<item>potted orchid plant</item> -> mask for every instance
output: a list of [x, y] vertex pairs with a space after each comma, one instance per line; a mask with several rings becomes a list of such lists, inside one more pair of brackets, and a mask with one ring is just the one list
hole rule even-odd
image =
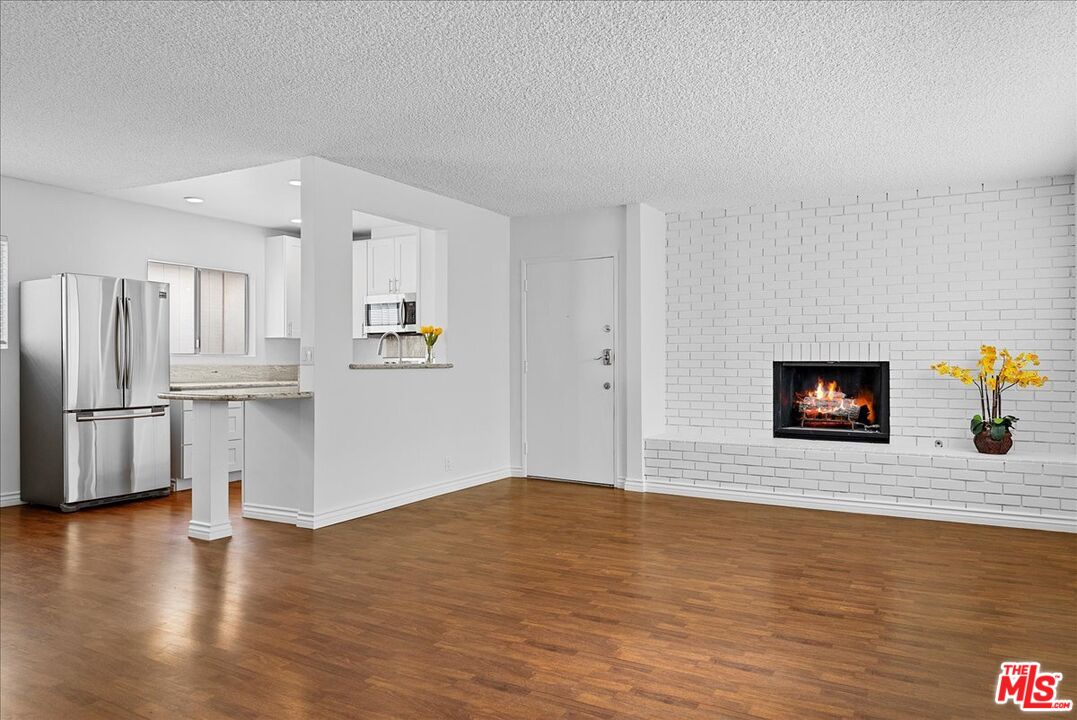
[[[1033, 353], [1021, 353], [1015, 357], [1005, 348], [999, 353], [994, 346], [982, 345], [980, 349], [981, 357], [976, 370], [965, 369], [942, 361], [930, 366], [941, 375], [953, 377], [966, 385], [975, 385], [980, 395], [981, 413], [974, 415], [970, 422], [970, 428], [974, 436], [974, 444], [979, 452], [987, 454], [1005, 454], [1011, 449], [1013, 441], [1011, 433], [1018, 418], [1002, 414], [1002, 398], [1005, 391], [1014, 387], [1042, 387], [1049, 378], [1035, 370], [1025, 368], [1039, 365], [1039, 356]], [[1002, 365], [996, 370], [998, 357], [1002, 357]]]

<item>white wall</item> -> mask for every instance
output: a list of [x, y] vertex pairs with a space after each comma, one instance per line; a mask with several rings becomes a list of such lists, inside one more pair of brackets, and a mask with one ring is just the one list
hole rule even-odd
[[296, 341], [264, 340], [263, 315], [264, 238], [270, 233], [263, 229], [4, 177], [0, 179], [0, 233], [9, 238], [10, 349], [0, 351], [0, 501], [16, 500], [19, 487], [19, 281], [66, 272], [145, 278], [147, 259], [166, 260], [243, 271], [250, 275], [253, 288], [252, 317], [255, 323], [254, 356], [172, 356], [173, 364], [295, 362]]
[[968, 419], [980, 409], [974, 392], [952, 380], [936, 376], [929, 366], [939, 359], [974, 367], [981, 342], [1039, 354], [1050, 382], [1041, 390], [1014, 388], [1006, 393], [1007, 411], [1021, 418], [1012, 455], [1043, 453], [1074, 457], [1076, 416], [1075, 391], [1074, 196], [1072, 175], [985, 185], [973, 182], [969, 185], [714, 210], [688, 210], [668, 215], [668, 422], [671, 428], [769, 431], [772, 418], [772, 361], [810, 352], [828, 353], [827, 359], [869, 359], [849, 356], [861, 344], [890, 361], [892, 443], [931, 448], [937, 438], [954, 447], [970, 447]]
[[[318, 527], [462, 487], [509, 475], [508, 261], [509, 257], [509, 219], [493, 212], [317, 158], [302, 159], [303, 253], [302, 347], [312, 349], [313, 361], [300, 367], [301, 385], [315, 393], [309, 402], [313, 466], [306, 475], [314, 480], [302, 490], [299, 524]], [[350, 370], [353, 353], [351, 308], [352, 296], [352, 212], [356, 209], [447, 232], [447, 289], [444, 344], [451, 348], [452, 370]]]
[[511, 248], [508, 270], [510, 274], [509, 298], [511, 358], [511, 413], [509, 420], [511, 431], [511, 461], [514, 472], [521, 472], [523, 466], [522, 439], [522, 309], [521, 281], [523, 261], [554, 258], [564, 259], [609, 256], [617, 258], [618, 314], [616, 332], [616, 375], [618, 419], [618, 453], [616, 468], [618, 478], [623, 480], [625, 472], [627, 386], [624, 362], [618, 360], [625, 357], [626, 317], [626, 209], [624, 205], [553, 216], [516, 217], [511, 220]]

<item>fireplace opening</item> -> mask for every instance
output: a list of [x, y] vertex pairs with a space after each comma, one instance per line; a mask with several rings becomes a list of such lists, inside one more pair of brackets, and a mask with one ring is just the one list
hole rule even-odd
[[791, 362], [775, 361], [774, 366], [774, 437], [782, 437], [867, 442], [889, 442], [889, 362], [841, 362], [837, 361]]

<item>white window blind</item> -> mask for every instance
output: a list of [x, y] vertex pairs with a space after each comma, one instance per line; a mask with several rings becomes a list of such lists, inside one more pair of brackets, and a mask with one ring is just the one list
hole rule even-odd
[[199, 270], [199, 282], [200, 352], [208, 354], [222, 354], [224, 349], [223, 334], [223, 272], [214, 270]]
[[9, 292], [8, 271], [8, 242], [6, 237], [0, 236], [0, 349], [6, 349], [8, 345], [9, 324], [8, 319]]
[[222, 280], [223, 284], [222, 291], [223, 300], [222, 304], [223, 344], [222, 353], [227, 354], [247, 354], [247, 336], [248, 298], [247, 277], [244, 273], [224, 272]]
[[156, 262], [148, 262], [147, 280], [169, 284], [170, 353], [174, 354], [192, 354], [196, 352], [195, 339], [196, 333], [195, 306], [196, 269], [190, 266]]

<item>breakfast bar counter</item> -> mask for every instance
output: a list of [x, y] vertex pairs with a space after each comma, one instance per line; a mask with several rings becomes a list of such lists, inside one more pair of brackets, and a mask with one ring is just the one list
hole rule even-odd
[[192, 480], [192, 516], [188, 526], [188, 538], [210, 541], [231, 537], [232, 531], [228, 508], [228, 403], [238, 401], [296, 400], [314, 397], [313, 393], [299, 390], [298, 384], [276, 385], [243, 385], [238, 383], [228, 387], [173, 390], [159, 395], [160, 399], [172, 401], [192, 401], [194, 443]]

